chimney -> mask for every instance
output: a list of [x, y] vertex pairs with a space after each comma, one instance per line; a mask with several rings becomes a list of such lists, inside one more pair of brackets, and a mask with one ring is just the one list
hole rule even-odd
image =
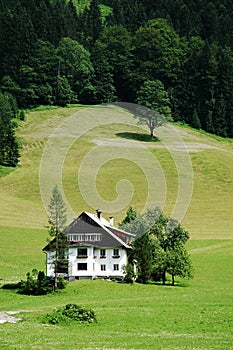
[[114, 226], [114, 217], [112, 216], [109, 217], [109, 222], [111, 226]]
[[101, 220], [102, 214], [102, 212], [98, 209], [97, 208], [96, 212], [98, 219]]

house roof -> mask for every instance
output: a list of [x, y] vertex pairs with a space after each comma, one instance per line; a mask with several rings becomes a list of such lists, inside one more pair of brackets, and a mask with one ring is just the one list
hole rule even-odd
[[129, 238], [134, 238], [137, 236], [119, 229], [111, 225], [105, 218], [101, 217], [101, 219], [99, 219], [97, 215], [87, 212], [83, 212], [90, 217], [100, 226], [109, 234], [120, 243], [120, 245], [124, 246], [126, 248], [131, 248], [127, 242], [129, 242]]
[[[101, 216], [101, 218], [94, 214], [87, 212], [82, 212], [79, 216], [72, 221], [68, 227], [64, 230], [64, 234], [74, 236], [72, 237], [77, 237], [76, 235], [86, 235], [85, 242], [81, 240], [76, 240], [71, 242], [71, 246], [97, 246], [105, 248], [110, 247], [123, 247], [127, 249], [131, 249], [130, 244], [135, 235], [114, 227], [111, 223]], [[94, 234], [101, 235], [101, 241], [96, 240], [88, 240], [87, 234]], [[45, 251], [49, 250], [50, 243], [42, 249]]]

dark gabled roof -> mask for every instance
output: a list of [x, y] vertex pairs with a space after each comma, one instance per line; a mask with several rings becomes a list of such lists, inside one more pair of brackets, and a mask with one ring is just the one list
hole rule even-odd
[[[68, 235], [83, 234], [101, 234], [102, 238], [101, 241], [84, 241], [86, 242], [79, 241], [75, 241], [69, 242], [73, 246], [91, 246], [107, 248], [116, 247], [123, 247], [127, 249], [131, 249], [130, 244], [135, 235], [124, 231], [113, 226], [107, 220], [102, 217], [100, 219], [97, 215], [87, 212], [83, 212], [76, 218], [72, 221], [68, 227], [64, 230], [64, 234]], [[43, 248], [43, 252], [49, 250], [49, 244]]]
[[[56, 237], [55, 237], [41, 250], [45, 252], [48, 251], [55, 251], [56, 247]], [[66, 236], [62, 233], [57, 234], [61, 237], [59, 239], [61, 243], [61, 238], [62, 240], [66, 239]]]
[[94, 214], [89, 213], [85, 212], [88, 215], [93, 218], [93, 219], [96, 223], [100, 225], [110, 234], [116, 239], [126, 248], [132, 248], [128, 245], [131, 243], [132, 239], [136, 237], [136, 235], [135, 235], [119, 229], [111, 225], [107, 220], [102, 217], [100, 219]]

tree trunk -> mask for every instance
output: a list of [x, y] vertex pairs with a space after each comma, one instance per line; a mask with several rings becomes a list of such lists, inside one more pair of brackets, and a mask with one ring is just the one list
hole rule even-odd
[[55, 275], [54, 282], [54, 289], [55, 293], [57, 291], [57, 287], [58, 273], [58, 233], [56, 233], [56, 244], [55, 259], [55, 264], [54, 268], [55, 272], [54, 270]]
[[54, 290], [56, 293], [57, 289], [57, 279], [58, 281], [57, 272], [57, 261], [56, 259], [55, 266], [55, 271], [54, 286]]
[[165, 285], [166, 279], [166, 271], [163, 271], [162, 278], [162, 284]]
[[174, 286], [175, 280], [175, 276], [173, 274], [172, 276], [172, 286]]
[[150, 127], [150, 135], [152, 139], [154, 136], [154, 128]]

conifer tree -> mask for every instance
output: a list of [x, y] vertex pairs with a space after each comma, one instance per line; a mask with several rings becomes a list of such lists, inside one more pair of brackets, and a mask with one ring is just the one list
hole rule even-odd
[[19, 159], [19, 146], [15, 134], [15, 128], [16, 124], [11, 119], [16, 117], [17, 109], [15, 100], [11, 94], [7, 93], [0, 93], [0, 164], [2, 165], [15, 167], [18, 163]]
[[68, 256], [67, 258], [68, 241], [66, 235], [62, 232], [65, 228], [66, 220], [67, 220], [65, 203], [59, 190], [57, 184], [53, 189], [52, 194], [48, 208], [49, 214], [49, 222], [48, 228], [50, 237], [52, 240], [49, 245], [50, 250], [53, 254], [52, 263], [54, 267], [54, 278], [55, 276], [54, 285], [54, 290], [57, 291], [58, 275], [59, 272], [65, 273], [64, 272], [68, 273]]

